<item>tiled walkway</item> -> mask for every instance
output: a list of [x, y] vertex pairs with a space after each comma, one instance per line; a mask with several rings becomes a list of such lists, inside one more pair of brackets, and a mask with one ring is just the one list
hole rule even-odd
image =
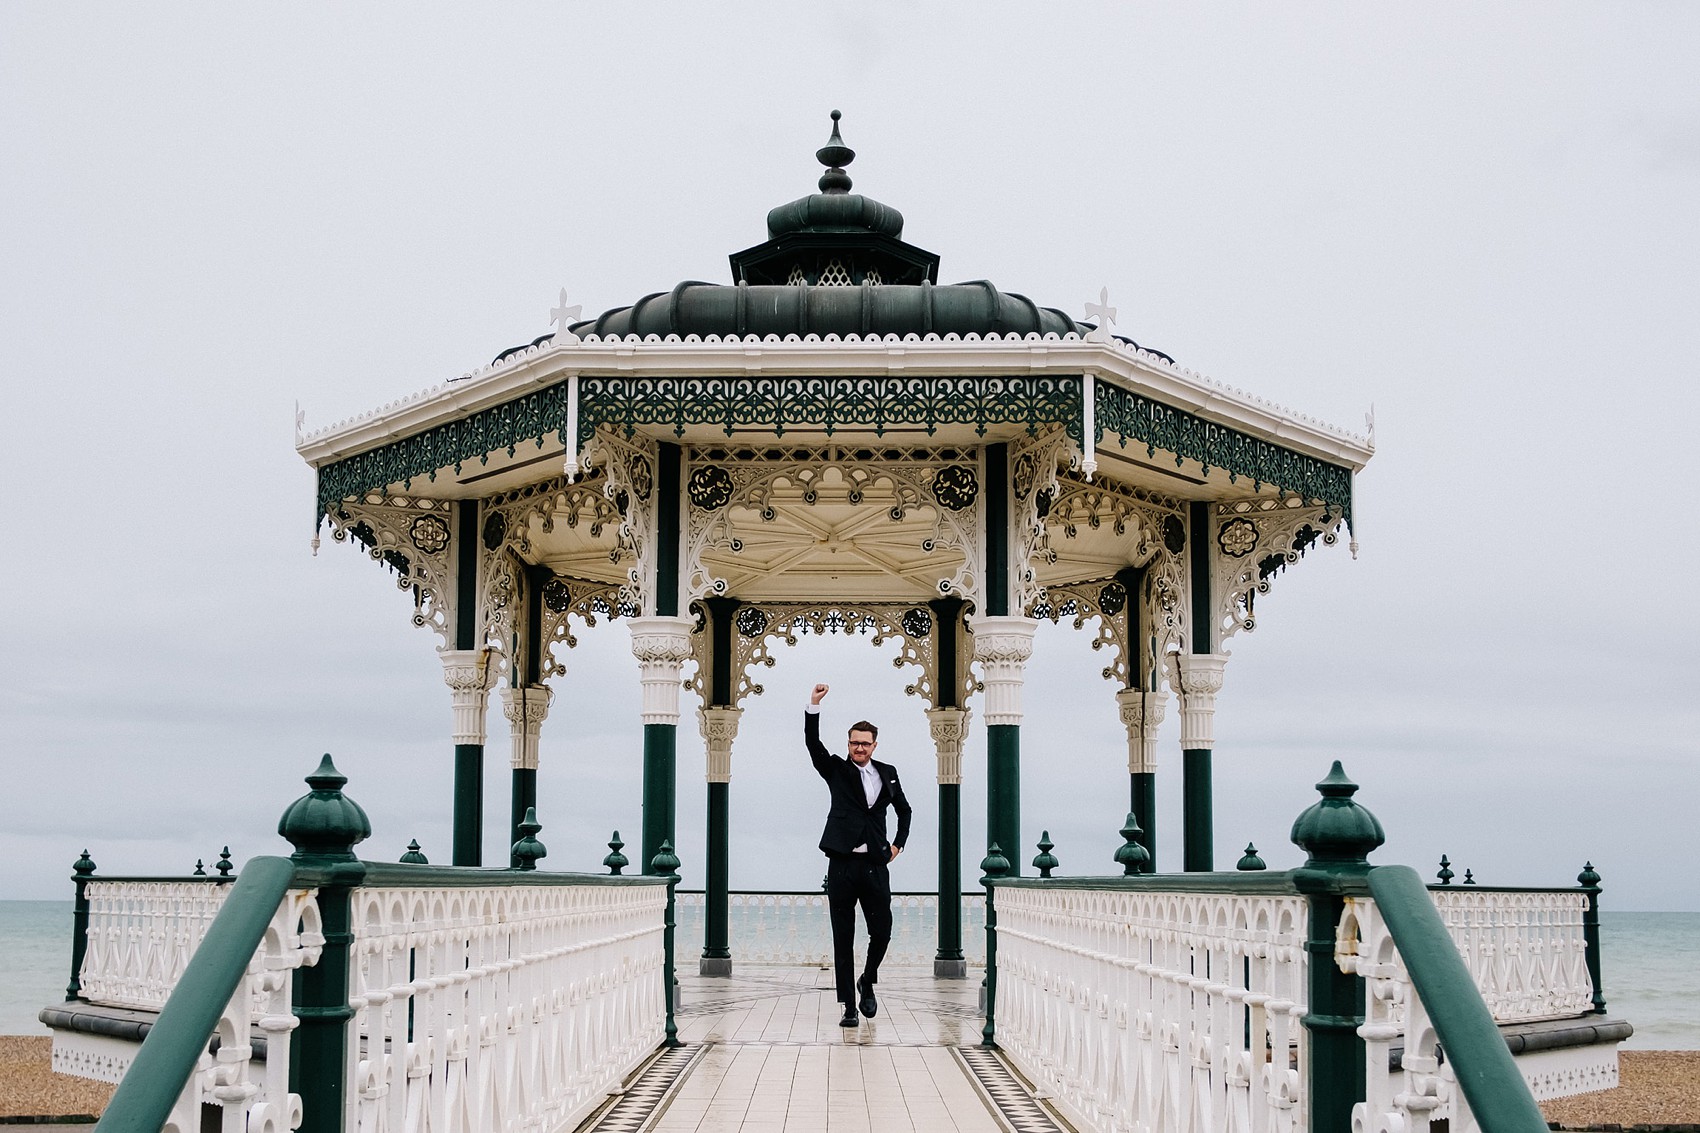
[[[878, 1016], [853, 1029], [839, 1027], [830, 971], [749, 967], [730, 978], [701, 978], [681, 973], [682, 1008], [677, 1019], [685, 1050], [655, 1066], [620, 1105], [590, 1126], [600, 1133], [780, 1133], [1007, 1133], [1011, 1130], [1059, 1129], [994, 1062], [987, 1082], [978, 1081], [954, 1048], [978, 1046], [982, 1021], [977, 1014], [978, 974], [966, 980], [935, 980], [929, 971], [891, 970], [881, 975]], [[982, 1058], [978, 1074], [989, 1074]]]

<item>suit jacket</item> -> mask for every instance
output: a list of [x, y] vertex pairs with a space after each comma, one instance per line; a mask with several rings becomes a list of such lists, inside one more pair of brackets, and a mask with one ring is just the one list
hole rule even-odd
[[[866, 843], [870, 855], [882, 861], [890, 859], [890, 846], [904, 847], [910, 830], [911, 808], [900, 785], [896, 768], [878, 760], [870, 761], [884, 783], [872, 806], [868, 805], [859, 768], [848, 759], [830, 754], [819, 739], [819, 712], [806, 712], [805, 717], [805, 741], [813, 766], [829, 786], [831, 805], [819, 846], [827, 854], [845, 854]], [[896, 839], [889, 843], [886, 836], [887, 808], [896, 810], [898, 818]]]

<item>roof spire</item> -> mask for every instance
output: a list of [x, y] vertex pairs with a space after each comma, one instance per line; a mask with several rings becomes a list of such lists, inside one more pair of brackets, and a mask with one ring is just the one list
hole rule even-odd
[[843, 167], [853, 162], [855, 151], [844, 144], [839, 130], [840, 110], [834, 109], [830, 113], [833, 124], [832, 132], [827, 145], [816, 151], [816, 157], [827, 169], [818, 182], [820, 190], [826, 194], [843, 194], [848, 192], [853, 184]]

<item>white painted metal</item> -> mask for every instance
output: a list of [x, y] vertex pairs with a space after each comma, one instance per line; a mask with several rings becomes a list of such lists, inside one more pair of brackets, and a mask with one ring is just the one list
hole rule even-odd
[[[824, 893], [744, 893], [730, 894], [730, 945], [734, 965], [776, 965], [832, 967], [832, 943]], [[932, 894], [896, 894], [892, 899], [893, 932], [885, 967], [921, 966], [930, 968], [937, 952], [937, 897]], [[677, 899], [678, 953], [682, 965], [701, 953], [704, 941], [704, 893], [680, 892]], [[962, 946], [970, 967], [985, 967], [984, 896], [977, 894], [962, 895]]]
[[93, 1004], [160, 1011], [222, 905], [230, 885], [213, 879], [173, 881], [110, 881], [94, 879], [85, 888], [90, 908], [87, 946], [80, 976], [82, 997]]
[[1580, 1016], [1591, 1010], [1593, 986], [1587, 969], [1583, 917], [1587, 898], [1580, 890], [1510, 891], [1455, 887], [1430, 892], [1496, 1022], [1503, 1024]]

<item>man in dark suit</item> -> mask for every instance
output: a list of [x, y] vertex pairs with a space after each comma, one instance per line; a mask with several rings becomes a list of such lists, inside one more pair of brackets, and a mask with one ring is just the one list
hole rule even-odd
[[[903, 793], [895, 767], [871, 758], [877, 745], [877, 727], [863, 720], [851, 725], [848, 736], [849, 759], [830, 754], [819, 738], [819, 706], [829, 686], [816, 684], [805, 717], [805, 741], [813, 766], [829, 786], [831, 805], [819, 847], [828, 857], [827, 892], [834, 947], [836, 993], [845, 1010], [839, 1025], [857, 1027], [857, 992], [861, 1014], [870, 1018], [878, 1012], [874, 988], [892, 930], [888, 866], [903, 850], [910, 828], [911, 808]], [[853, 982], [855, 908], [859, 903], [870, 935], [864, 974]], [[886, 840], [886, 809], [895, 809], [899, 820], [895, 840]]]

